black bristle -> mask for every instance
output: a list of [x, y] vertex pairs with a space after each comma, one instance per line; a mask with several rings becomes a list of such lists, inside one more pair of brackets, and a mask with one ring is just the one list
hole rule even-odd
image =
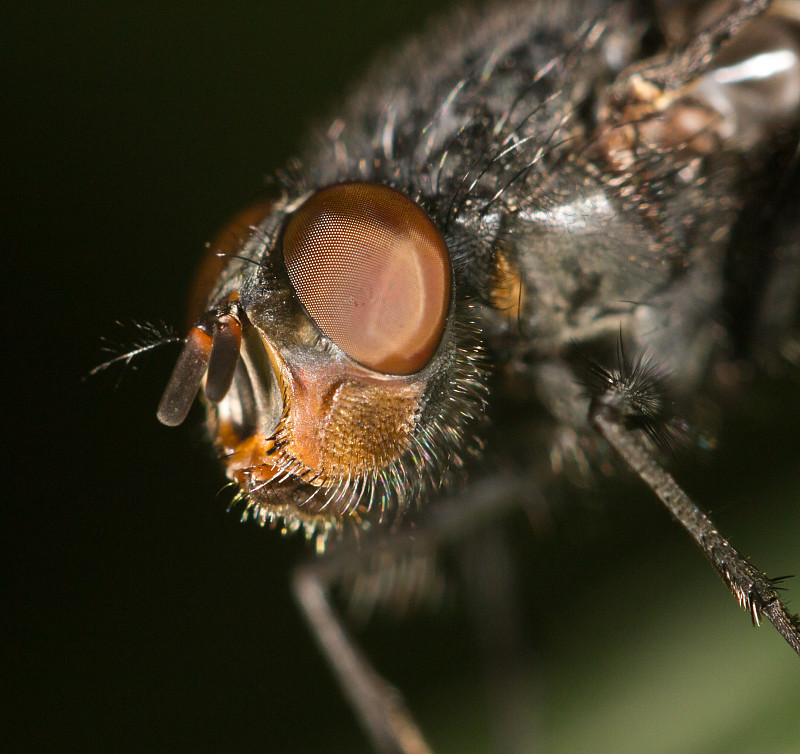
[[617, 344], [616, 365], [609, 369], [594, 358], [582, 353], [583, 368], [579, 370], [587, 390], [587, 395], [594, 399], [607, 394], [615, 398], [626, 425], [630, 428], [642, 431], [654, 445], [663, 451], [672, 453], [681, 442], [686, 432], [684, 422], [675, 414], [675, 404], [670, 395], [669, 374], [663, 366], [655, 362], [646, 352], [642, 351], [631, 361], [626, 357], [621, 336]]

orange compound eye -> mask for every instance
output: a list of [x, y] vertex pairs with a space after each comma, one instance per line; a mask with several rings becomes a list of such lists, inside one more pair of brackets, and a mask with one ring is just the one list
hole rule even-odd
[[238, 214], [220, 231], [208, 245], [207, 250], [194, 277], [191, 290], [187, 323], [190, 328], [205, 312], [208, 306], [208, 296], [217, 283], [221, 274], [236, 253], [241, 251], [244, 244], [253, 232], [253, 228], [263, 221], [269, 214], [273, 204], [272, 200], [266, 200], [249, 207]]
[[448, 249], [436, 226], [420, 206], [400, 192], [380, 184], [355, 182], [330, 186], [315, 193], [288, 219], [283, 238], [283, 254], [290, 281], [299, 299], [322, 332], [354, 360], [371, 369], [389, 374], [407, 375], [420, 371], [430, 360], [441, 339], [446, 324], [451, 292], [451, 267]]

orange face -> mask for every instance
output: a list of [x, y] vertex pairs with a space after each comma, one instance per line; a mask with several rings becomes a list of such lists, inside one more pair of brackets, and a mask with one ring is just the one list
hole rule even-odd
[[240, 487], [252, 512], [262, 521], [325, 535], [348, 520], [360, 525], [372, 517], [381, 517], [447, 480], [449, 472], [428, 468], [446, 458], [447, 467], [460, 468], [464, 459], [447, 449], [462, 440], [469, 415], [462, 401], [483, 402], [477, 351], [460, 353], [454, 343], [453, 273], [447, 243], [424, 209], [406, 195], [383, 184], [354, 182], [329, 186], [291, 203], [262, 204], [241, 214], [212, 247], [195, 286], [196, 318], [160, 406], [159, 419], [170, 425], [181, 423], [202, 383], [207, 404], [209, 426], [226, 472]]

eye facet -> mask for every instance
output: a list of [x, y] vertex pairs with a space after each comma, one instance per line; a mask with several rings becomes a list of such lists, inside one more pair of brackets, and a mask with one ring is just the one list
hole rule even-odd
[[290, 281], [301, 303], [324, 334], [354, 360], [371, 369], [389, 374], [408, 375], [419, 371], [429, 362], [441, 339], [447, 319], [451, 293], [451, 268], [447, 245], [434, 224], [421, 207], [405, 195], [382, 184], [355, 182], [330, 186], [313, 194], [289, 219], [283, 234], [283, 254]]

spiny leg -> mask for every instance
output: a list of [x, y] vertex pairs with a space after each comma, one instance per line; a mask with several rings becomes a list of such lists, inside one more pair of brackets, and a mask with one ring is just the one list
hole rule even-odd
[[335, 673], [342, 689], [376, 750], [390, 754], [428, 754], [431, 750], [407, 709], [399, 692], [378, 674], [349, 635], [330, 602], [329, 591], [321, 574], [312, 565], [299, 568], [293, 579], [293, 590], [317, 642]]
[[789, 611], [780, 598], [775, 580], [769, 578], [751, 563], [720, 533], [711, 519], [703, 513], [655, 458], [641, 438], [639, 433], [628, 426], [631, 421], [642, 420], [630, 396], [638, 393], [630, 387], [637, 378], [636, 369], [632, 371], [623, 366], [619, 373], [608, 373], [607, 388], [595, 396], [590, 407], [590, 418], [595, 427], [621, 458], [656, 495], [698, 544], [743, 608], [750, 614], [754, 624], [759, 625], [762, 615], [768, 619], [796, 652], [800, 655], [800, 619]]
[[415, 527], [413, 539], [401, 531], [367, 538], [357, 547], [335, 547], [319, 559], [297, 568], [293, 578], [293, 592], [317, 643], [376, 750], [393, 754], [420, 754], [431, 750], [406, 707], [399, 692], [376, 671], [349, 634], [331, 601], [331, 588], [340, 582], [345, 574], [377, 557], [384, 560], [388, 557], [404, 558], [414, 554], [434, 553], [442, 546], [457, 541], [474, 528], [520, 505], [521, 501], [536, 499], [538, 488], [529, 480], [510, 473], [499, 473], [484, 477], [462, 493], [438, 502], [423, 526]]

